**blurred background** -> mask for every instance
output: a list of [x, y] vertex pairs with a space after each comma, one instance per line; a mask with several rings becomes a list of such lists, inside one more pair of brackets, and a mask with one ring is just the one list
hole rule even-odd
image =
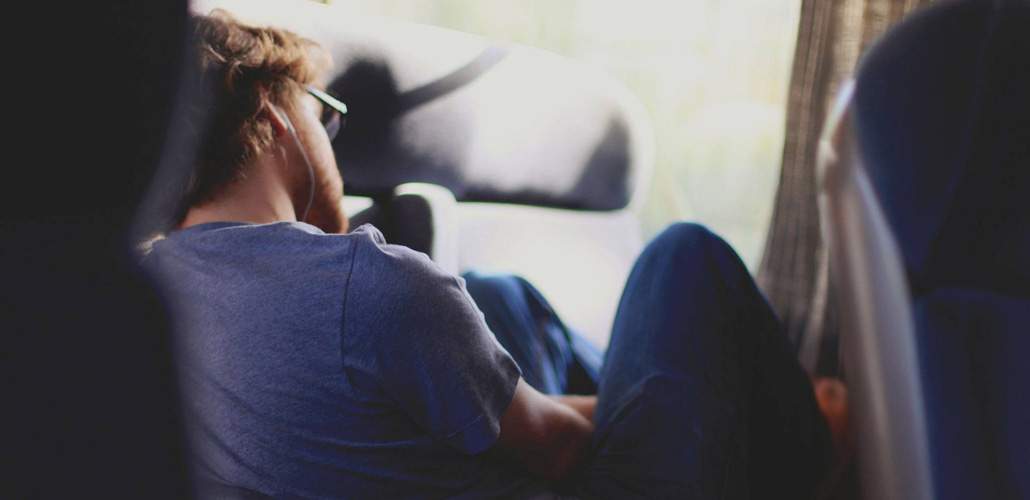
[[781, 160], [791, 63], [797, 37], [800, 0], [638, 0], [522, 0], [518, 2], [470, 0], [327, 0], [331, 7], [368, 15], [377, 15], [447, 28], [544, 49], [592, 65], [620, 80], [642, 101], [653, 124], [656, 145], [655, 172], [646, 200], [637, 213], [647, 238], [675, 220], [699, 220], [727, 238], [754, 272], [759, 264], [771, 216]]

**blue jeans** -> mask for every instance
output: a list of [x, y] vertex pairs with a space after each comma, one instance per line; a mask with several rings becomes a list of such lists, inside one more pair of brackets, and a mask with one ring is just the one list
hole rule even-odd
[[468, 290], [484, 314], [489, 326], [522, 369], [525, 380], [543, 393], [598, 393], [590, 458], [564, 489], [585, 498], [812, 498], [829, 468], [832, 454], [829, 433], [817, 406], [808, 377], [800, 367], [776, 317], [740, 259], [727, 243], [700, 225], [676, 223], [648, 244], [630, 272], [615, 318], [609, 347], [604, 355], [563, 324], [538, 291], [520, 277], [466, 273]]

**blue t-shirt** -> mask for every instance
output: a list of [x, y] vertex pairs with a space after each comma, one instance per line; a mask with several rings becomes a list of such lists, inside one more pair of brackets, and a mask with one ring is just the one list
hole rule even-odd
[[179, 359], [187, 417], [200, 472], [223, 482], [277, 496], [369, 498], [520, 496], [541, 491], [544, 486], [518, 470], [478, 455], [496, 443], [500, 419], [511, 400], [521, 372], [488, 329], [482, 315], [465, 290], [463, 279], [445, 273], [423, 254], [385, 242], [380, 232], [368, 224], [346, 235], [329, 235], [305, 223], [284, 222], [271, 224], [209, 223], [174, 232], [156, 242], [144, 262], [158, 275], [175, 314]]

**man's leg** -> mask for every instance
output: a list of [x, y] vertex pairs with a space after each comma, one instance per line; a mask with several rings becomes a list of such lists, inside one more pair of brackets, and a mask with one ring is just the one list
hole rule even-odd
[[635, 496], [689, 498], [810, 498], [829, 463], [829, 436], [813, 396], [809, 381], [797, 362], [775, 316], [736, 254], [726, 243], [701, 226], [680, 223], [667, 229], [645, 248], [630, 274], [620, 303], [602, 372], [595, 420], [594, 453], [577, 480], [580, 495], [592, 498], [631, 498]]
[[587, 340], [566, 326], [555, 313], [541, 293], [525, 280], [519, 277], [505, 274], [486, 274], [472, 271], [464, 274], [467, 290], [483, 313], [490, 329], [520, 367], [524, 379], [537, 390], [546, 394], [596, 394], [603, 354]]

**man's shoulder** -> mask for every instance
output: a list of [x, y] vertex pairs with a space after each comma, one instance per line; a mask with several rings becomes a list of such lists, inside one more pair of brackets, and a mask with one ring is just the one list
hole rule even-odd
[[172, 232], [152, 242], [152, 249], [173, 247], [199, 250], [217, 250], [222, 249], [236, 253], [244, 253], [250, 251], [268, 252], [295, 246], [319, 247], [326, 249], [348, 247], [354, 239], [364, 239], [361, 234], [349, 235], [327, 234], [316, 227], [305, 223], [284, 221], [264, 224], [225, 222], [205, 223]]
[[385, 286], [400, 292], [420, 293], [427, 286], [433, 287], [444, 281], [451, 281], [453, 277], [441, 269], [425, 254], [400, 245], [389, 244], [379, 230], [370, 224], [364, 224], [347, 235], [355, 238], [354, 263], [353, 272], [356, 278], [366, 277], [377, 286]]
[[386, 266], [396, 271], [418, 272], [431, 270], [435, 266], [427, 255], [404, 246], [388, 243], [380, 230], [371, 224], [363, 224], [346, 235], [354, 239], [354, 244], [358, 246], [356, 257], [370, 264], [381, 266]]
[[257, 280], [265, 279], [276, 280], [305, 276], [309, 279], [326, 279], [326, 275], [312, 278], [311, 274], [337, 274], [348, 269], [360, 246], [375, 245], [375, 236], [364, 233], [342, 235], [325, 233], [311, 225], [294, 222], [281, 222], [266, 224], [227, 223], [209, 223], [175, 231], [151, 242], [149, 251], [143, 253], [143, 265], [161, 273], [170, 273], [175, 280], [177, 275], [196, 280], [196, 275], [224, 279], [228, 276]]
[[447, 319], [472, 313], [478, 314], [474, 307], [461, 279], [441, 268], [425, 254], [403, 246], [388, 244], [379, 231], [371, 226], [362, 226], [350, 234], [361, 234], [361, 239], [356, 243], [353, 264], [349, 276], [347, 304], [359, 318], [366, 314], [378, 314], [389, 309], [396, 321], [403, 317], [409, 326], [414, 317], [429, 322], [428, 318]]

